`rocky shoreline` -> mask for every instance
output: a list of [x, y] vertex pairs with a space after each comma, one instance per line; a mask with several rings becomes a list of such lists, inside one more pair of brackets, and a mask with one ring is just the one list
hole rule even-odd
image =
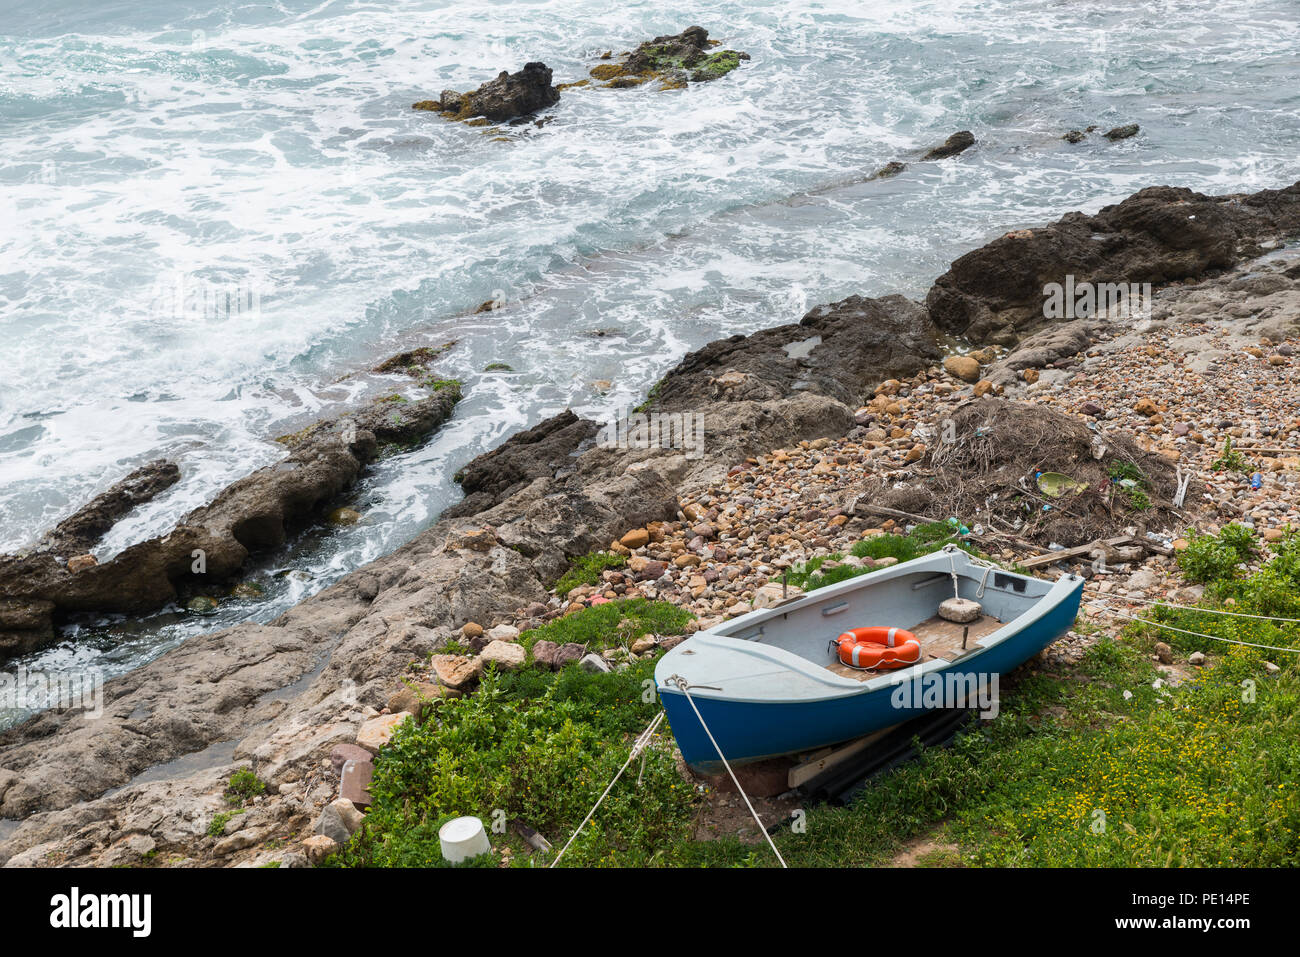
[[[412, 707], [408, 668], [456, 641], [512, 643], [511, 634], [609, 595], [643, 594], [680, 603], [705, 623], [750, 606], [777, 569], [829, 554], [910, 514], [942, 520], [951, 512], [941, 493], [949, 476], [973, 477], [943, 438], [948, 422], [969, 433], [1011, 415], [1013, 435], [1025, 432], [1014, 408], [1025, 409], [1056, 443], [1007, 459], [1012, 472], [1037, 455], [1073, 453], [1071, 466], [1132, 460], [1149, 479], [1152, 512], [1090, 499], [1088, 513], [1030, 520], [985, 502], [980, 531], [988, 549], [1011, 556], [1130, 526], [1135, 538], [1245, 514], [1265, 530], [1300, 523], [1290, 458], [1276, 455], [1278, 481], [1259, 495], [1221, 484], [1209, 467], [1224, 436], [1276, 449], [1300, 448], [1291, 366], [1300, 328], [1300, 271], [1294, 259], [1251, 261], [1300, 234], [1300, 183], [1284, 189], [1221, 198], [1156, 186], [1091, 216], [1072, 212], [1050, 226], [1011, 233], [955, 261], [920, 304], [899, 296], [855, 297], [811, 310], [800, 322], [715, 342], [687, 356], [652, 389], [644, 411], [702, 415], [708, 454], [697, 460], [676, 449], [608, 448], [597, 442], [599, 426], [566, 412], [519, 434], [462, 471], [466, 498], [411, 543], [349, 575], [266, 625], [246, 624], [201, 636], [106, 686], [102, 718], [50, 710], [0, 735], [0, 817], [22, 822], [0, 832], [0, 864], [41, 865], [305, 863], [324, 843], [304, 844], [340, 791], [331, 754], [377, 718], [386, 727]], [[1093, 283], [1151, 283], [1156, 289], [1151, 317], [1137, 321], [1092, 315], [1061, 322], [1043, 318], [1043, 286], [1068, 278]], [[1154, 543], [1097, 576], [1097, 585], [1148, 594], [1168, 577], [1169, 547]], [[574, 559], [605, 548], [627, 554], [630, 571], [560, 597], [550, 590]], [[215, 834], [209, 832], [231, 773], [249, 767], [270, 789]], [[423, 694], [457, 693], [472, 680], [472, 656], [463, 675], [447, 661]], [[1191, 470], [1198, 480], [1181, 508], [1172, 504], [1175, 468]], [[149, 600], [176, 593], [164, 557], [158, 557]], [[365, 459], [333, 437], [312, 455]], [[244, 552], [250, 544], [229, 528], [213, 552]], [[941, 335], [964, 337], [972, 351], [944, 357]], [[56, 602], [54, 590], [18, 593], [19, 600]], [[176, 761], [167, 779], [144, 772]], [[1093, 434], [1111, 451], [1089, 456]], [[373, 727], [360, 746], [383, 744]], [[17, 561], [55, 562], [48, 552]], [[188, 558], [193, 543], [173, 533]], [[149, 548], [169, 555], [166, 537]]]

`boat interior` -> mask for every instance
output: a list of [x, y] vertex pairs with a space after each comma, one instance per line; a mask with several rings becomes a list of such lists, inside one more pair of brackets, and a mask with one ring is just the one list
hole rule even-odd
[[938, 659], [953, 662], [980, 649], [976, 642], [1033, 607], [1052, 588], [1052, 582], [1013, 573], [977, 568], [979, 578], [959, 570], [957, 596], [979, 602], [983, 613], [975, 620], [964, 624], [944, 620], [937, 615], [939, 604], [955, 595], [950, 571], [925, 571], [875, 582], [866, 579], [857, 587], [844, 590], [827, 589], [828, 594], [820, 600], [802, 599], [774, 609], [761, 619], [716, 629], [721, 635], [773, 645], [822, 666], [840, 676], [864, 682], [885, 672], [842, 665], [831, 643], [838, 635], [855, 628], [875, 626], [898, 627], [913, 633], [921, 645], [921, 664]]

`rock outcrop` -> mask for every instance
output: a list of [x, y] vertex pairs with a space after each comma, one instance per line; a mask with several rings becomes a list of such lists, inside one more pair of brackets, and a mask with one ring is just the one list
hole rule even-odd
[[687, 357], [658, 384], [653, 408], [672, 411], [703, 407], [715, 401], [769, 401], [803, 391], [826, 396], [848, 405], [857, 405], [866, 391], [884, 379], [911, 375], [941, 358], [935, 331], [924, 308], [901, 295], [873, 299], [857, 296], [811, 309], [799, 322], [766, 329], [746, 337], [738, 335], [711, 343]]
[[693, 25], [679, 34], [660, 36], [642, 43], [618, 63], [603, 63], [591, 69], [590, 74], [595, 79], [605, 81], [606, 87], [621, 88], [638, 86], [652, 79], [660, 80], [660, 89], [681, 88], [689, 82], [705, 82], [720, 78], [738, 68], [741, 62], [750, 59], [749, 54], [731, 50], [708, 51], [720, 44], [709, 39], [707, 30]]
[[474, 120], [478, 117], [487, 122], [500, 122], [528, 115], [556, 104], [560, 98], [560, 92], [552, 84], [552, 70], [542, 62], [529, 62], [518, 72], [501, 71], [496, 78], [467, 93], [444, 89], [438, 100], [426, 100], [413, 104], [413, 109], [438, 111], [460, 120]]
[[1064, 283], [1069, 275], [1078, 283], [1162, 284], [1204, 276], [1260, 253], [1260, 244], [1300, 231], [1300, 183], [1283, 189], [1213, 197], [1180, 188], [1150, 187], [1092, 216], [1073, 211], [1047, 227], [1013, 231], [954, 261], [950, 269], [936, 281], [925, 300], [932, 319], [942, 331], [978, 342], [1012, 345], [1044, 324], [1045, 284]]
[[[38, 648], [53, 639], [53, 624], [58, 614], [76, 612], [139, 613], [157, 609], [178, 598], [180, 587], [202, 588], [236, 574], [250, 554], [284, 543], [288, 530], [311, 519], [318, 509], [349, 487], [384, 445], [407, 446], [423, 438], [445, 421], [459, 397], [458, 389], [450, 386], [416, 402], [377, 402], [358, 413], [321, 423], [283, 441], [292, 448], [286, 459], [258, 470], [224, 489], [211, 503], [187, 514], [168, 534], [131, 545], [106, 563], [67, 562], [57, 550], [47, 548], [0, 557], [0, 661]], [[135, 496], [147, 494], [169, 478], [170, 470], [161, 467], [110, 494], [108, 506], [99, 499], [54, 530], [55, 540], [74, 538], [79, 544], [91, 531], [111, 527], [110, 517]]]

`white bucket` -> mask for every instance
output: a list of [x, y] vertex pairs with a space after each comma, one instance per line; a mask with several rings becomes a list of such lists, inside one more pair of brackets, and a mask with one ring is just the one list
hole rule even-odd
[[491, 851], [491, 846], [482, 821], [475, 816], [466, 816], [452, 819], [439, 829], [439, 838], [442, 855], [447, 862], [458, 863]]

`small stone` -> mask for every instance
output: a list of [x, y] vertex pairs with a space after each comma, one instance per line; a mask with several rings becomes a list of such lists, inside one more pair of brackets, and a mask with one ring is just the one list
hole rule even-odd
[[329, 836], [321, 834], [317, 834], [302, 841], [303, 852], [311, 864], [318, 864], [341, 849], [341, 844]]
[[1166, 642], [1157, 642], [1154, 649], [1157, 659], [1164, 664], [1172, 664], [1173, 660], [1172, 649]]
[[440, 683], [454, 689], [463, 690], [476, 682], [482, 670], [483, 664], [481, 659], [458, 655], [435, 655], [430, 661]]
[[502, 624], [493, 628], [487, 632], [487, 636], [490, 640], [497, 641], [514, 641], [519, 637], [520, 631], [518, 628], [508, 624]]
[[405, 711], [394, 714], [380, 715], [365, 722], [358, 731], [356, 744], [375, 755], [391, 738], [397, 727], [409, 718], [413, 717], [411, 713]]
[[632, 654], [641, 655], [646, 654], [654, 650], [657, 644], [655, 638], [651, 636], [644, 636], [634, 641], [631, 647]]
[[332, 805], [327, 805], [321, 812], [313, 827], [314, 834], [326, 836], [339, 845], [346, 844], [351, 837], [351, 833], [348, 829], [339, 811]]
[[612, 669], [602, 656], [594, 654], [588, 654], [580, 660], [580, 666], [583, 670], [594, 673], [603, 672], [608, 672]]
[[71, 573], [76, 573], [87, 568], [96, 566], [98, 563], [97, 559], [92, 554], [84, 554], [69, 558], [67, 562], [67, 570]]
[[980, 366], [977, 360], [968, 356], [950, 356], [944, 359], [943, 368], [950, 374], [964, 381], [973, 383], [979, 379]]
[[493, 664], [499, 669], [509, 671], [516, 670], [524, 666], [527, 656], [526, 648], [517, 643], [499, 639], [495, 639], [484, 648], [480, 655], [480, 659], [484, 665]]
[[628, 549], [634, 549], [643, 547], [649, 543], [650, 539], [649, 532], [644, 528], [639, 528], [628, 532], [619, 540], [619, 544]]
[[332, 510], [327, 516], [327, 522], [332, 525], [337, 526], [349, 526], [357, 524], [361, 519], [361, 514], [353, 508], [342, 507]]
[[331, 802], [328, 806], [336, 811], [349, 835], [356, 834], [366, 816], [358, 810], [352, 801], [346, 798], [341, 797]]
[[481, 637], [484, 633], [483, 627], [477, 623], [473, 622], [467, 622], [461, 629], [462, 634], [465, 638], [470, 639]]
[[1188, 659], [1189, 663], [1195, 666], [1202, 666], [1206, 663], [1206, 658], [1205, 654], [1199, 651], [1196, 651], [1191, 654]]

